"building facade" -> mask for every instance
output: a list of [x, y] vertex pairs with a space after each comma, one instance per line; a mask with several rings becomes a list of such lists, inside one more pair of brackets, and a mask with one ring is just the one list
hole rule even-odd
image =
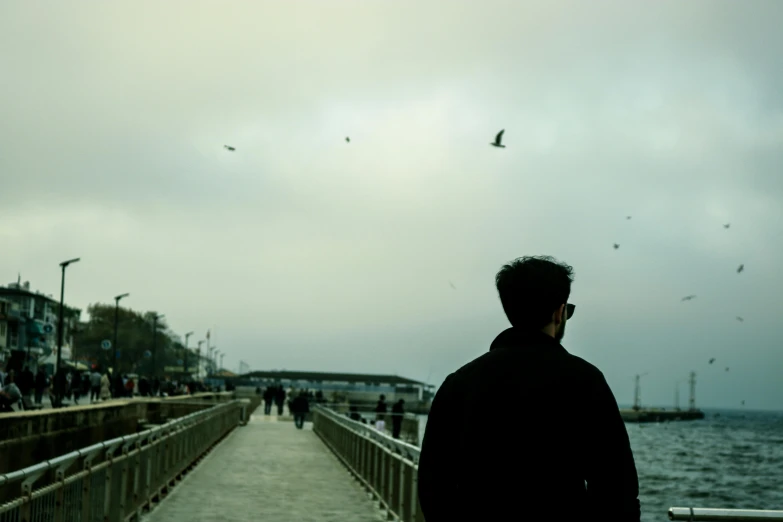
[[[41, 365], [53, 365], [56, 359], [58, 314], [59, 310], [59, 303], [53, 296], [31, 291], [29, 282], [16, 282], [0, 288], [0, 362], [6, 370], [12, 369], [19, 371], [25, 364], [35, 368]], [[81, 310], [65, 306], [64, 311], [64, 328], [62, 358], [68, 361], [71, 357], [73, 342], [73, 332], [79, 323]]]

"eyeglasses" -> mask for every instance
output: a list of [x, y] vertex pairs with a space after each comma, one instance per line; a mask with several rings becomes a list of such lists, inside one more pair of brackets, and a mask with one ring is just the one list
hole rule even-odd
[[573, 315], [575, 310], [575, 306], [574, 304], [566, 303], [566, 319], [570, 319]]

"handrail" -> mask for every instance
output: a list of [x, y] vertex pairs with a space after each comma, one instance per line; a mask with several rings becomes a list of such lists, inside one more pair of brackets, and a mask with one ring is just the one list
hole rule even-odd
[[[247, 412], [247, 401], [235, 400], [215, 405], [141, 432], [98, 443], [11, 473], [0, 475], [0, 485], [5, 489], [17, 484], [20, 494], [0, 507], [0, 520], [103, 520], [117, 522], [138, 518], [142, 512], [168, 491], [194, 463], [216, 443], [241, 423]], [[46, 482], [34, 489], [36, 483], [44, 478]]]
[[330, 409], [322, 406], [316, 406], [315, 409], [323, 413], [344, 426], [372, 440], [390, 450], [417, 464], [420, 456], [420, 448], [414, 445], [392, 437], [366, 424], [353, 420]]
[[668, 519], [674, 521], [701, 521], [705, 522], [738, 521], [753, 521], [778, 522], [783, 521], [783, 511], [777, 510], [749, 510], [731, 509], [697, 508], [671, 507], [668, 512]]
[[314, 406], [313, 411], [314, 431], [360, 482], [387, 513], [388, 517], [403, 522], [424, 522], [423, 516], [418, 502], [417, 487], [418, 460], [420, 452], [418, 447], [395, 439], [364, 424], [353, 420], [321, 406]]

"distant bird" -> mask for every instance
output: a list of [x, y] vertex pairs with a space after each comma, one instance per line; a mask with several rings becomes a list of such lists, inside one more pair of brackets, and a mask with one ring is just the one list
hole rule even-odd
[[236, 150], [235, 147], [230, 146], [226, 145], [223, 146], [229, 151], [234, 151]]
[[742, 322], [744, 322], [744, 319], [742, 317], [738, 316], [736, 317], [737, 321]]
[[345, 138], [346, 142], [350, 143], [350, 139], [351, 138], [347, 137]]
[[729, 371], [729, 367], [726, 367], [725, 370], [727, 373]]
[[709, 364], [713, 364], [716, 359], [715, 358], [711, 358], [709, 361]]
[[744, 264], [741, 264], [737, 269], [737, 273], [740, 273], [744, 271]]
[[501, 130], [497, 135], [495, 139], [495, 142], [489, 143], [493, 146], [501, 148], [505, 148], [505, 145], [501, 144], [502, 138], [505, 130]]
[[730, 227], [730, 223], [727, 223], [722, 226], [726, 229], [729, 229]]
[[616, 243], [613, 246], [615, 250], [618, 249], [619, 249], [620, 245]]
[[628, 220], [631, 220], [632, 217], [630, 216], [626, 216], [627, 221]]
[[456, 288], [454, 284], [450, 281], [449, 282], [450, 286], [454, 289], [456, 290]]
[[685, 301], [689, 301], [697, 297], [696, 295], [690, 295], [683, 297], [681, 301], [683, 302]]
[[745, 400], [742, 400], [741, 403], [744, 407], [745, 404]]

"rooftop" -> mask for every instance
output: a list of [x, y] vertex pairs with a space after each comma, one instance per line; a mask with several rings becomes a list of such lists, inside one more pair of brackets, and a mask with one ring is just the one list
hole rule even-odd
[[337, 382], [360, 383], [385, 383], [393, 385], [421, 385], [426, 386], [426, 383], [395, 375], [364, 374], [350, 373], [314, 372], [310, 371], [286, 371], [256, 371], [247, 373], [240, 376], [247, 378], [257, 378], [271, 380], [284, 380], [318, 382], [328, 381]]

